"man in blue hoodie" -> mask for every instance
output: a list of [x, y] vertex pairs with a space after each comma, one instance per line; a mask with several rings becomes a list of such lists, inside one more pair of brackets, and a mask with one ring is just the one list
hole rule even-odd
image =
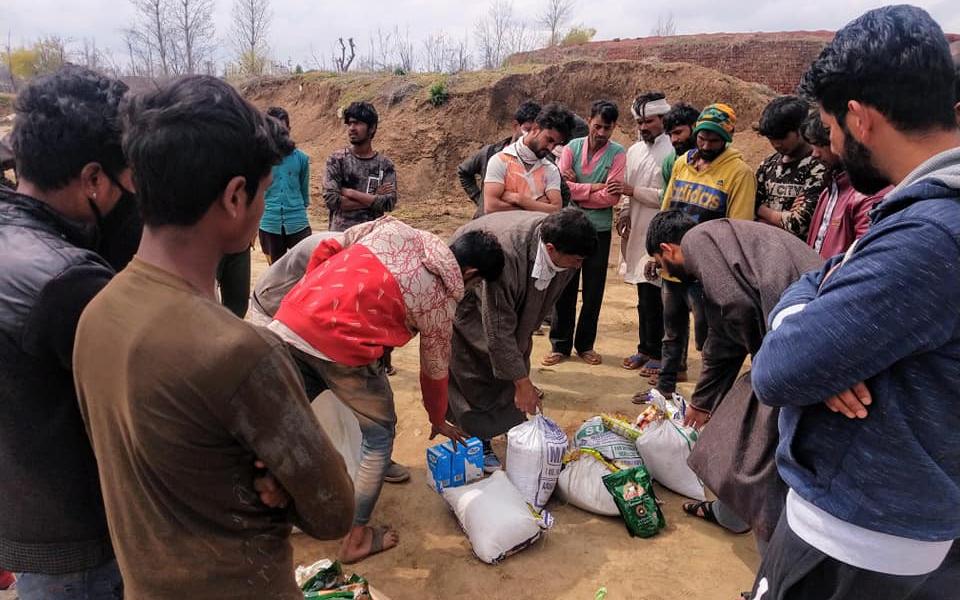
[[955, 554], [944, 560], [960, 533], [960, 294], [960, 135], [954, 117], [954, 69], [943, 31], [923, 9], [902, 5], [872, 10], [841, 29], [804, 76], [800, 89], [818, 103], [835, 152], [841, 156], [855, 188], [869, 195], [892, 183], [896, 186], [874, 212], [869, 230], [845, 255], [834, 258], [790, 287], [770, 315], [771, 329], [753, 363], [752, 383], [761, 402], [781, 408], [778, 468], [789, 489], [785, 511], [758, 574], [753, 593], [754, 600], [805, 598], [846, 599], [957, 598]]

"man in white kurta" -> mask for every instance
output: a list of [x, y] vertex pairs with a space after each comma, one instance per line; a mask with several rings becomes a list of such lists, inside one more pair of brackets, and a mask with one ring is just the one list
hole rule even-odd
[[632, 370], [637, 369], [658, 370], [660, 366], [663, 319], [659, 275], [646, 267], [650, 260], [644, 248], [649, 222], [660, 209], [660, 195], [663, 187], [662, 168], [664, 159], [674, 151], [669, 135], [664, 133], [662, 118], [671, 109], [661, 92], [649, 92], [638, 96], [631, 109], [638, 126], [639, 141], [628, 150], [622, 197], [618, 209], [617, 227], [622, 239], [620, 272], [625, 282], [637, 285], [638, 295], [639, 341], [636, 353], [623, 360], [622, 367]]

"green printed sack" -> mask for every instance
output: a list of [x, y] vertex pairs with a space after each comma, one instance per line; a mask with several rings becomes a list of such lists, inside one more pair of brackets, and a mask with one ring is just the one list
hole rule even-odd
[[646, 538], [654, 535], [667, 525], [656, 499], [650, 476], [643, 465], [619, 471], [603, 477], [603, 483], [613, 497], [630, 535]]

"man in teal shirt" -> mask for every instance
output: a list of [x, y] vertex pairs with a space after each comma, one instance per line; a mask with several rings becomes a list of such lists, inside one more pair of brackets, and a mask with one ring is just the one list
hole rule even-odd
[[[284, 255], [287, 251], [312, 233], [306, 211], [309, 204], [309, 159], [306, 154], [296, 148], [291, 139], [289, 146], [281, 149], [285, 156], [280, 163], [273, 167], [273, 181], [265, 195], [265, 207], [259, 230], [259, 239], [262, 250], [271, 264]], [[267, 110], [268, 116], [275, 118], [289, 130], [289, 117], [287, 111], [279, 107], [272, 107]]]
[[[598, 244], [596, 252], [585, 260], [581, 269], [574, 277], [557, 302], [555, 317], [550, 333], [552, 351], [541, 361], [544, 366], [555, 365], [569, 357], [573, 349], [589, 365], [598, 365], [603, 361], [594, 348], [597, 332], [597, 326], [604, 293], [613, 222], [613, 208], [620, 200], [626, 163], [626, 153], [624, 147], [610, 139], [619, 117], [618, 105], [606, 100], [598, 100], [592, 104], [588, 137], [573, 140], [564, 147], [559, 166], [562, 176], [568, 183], [573, 204], [584, 211], [598, 232]], [[583, 300], [578, 324], [576, 317], [576, 304], [581, 272], [582, 276]]]

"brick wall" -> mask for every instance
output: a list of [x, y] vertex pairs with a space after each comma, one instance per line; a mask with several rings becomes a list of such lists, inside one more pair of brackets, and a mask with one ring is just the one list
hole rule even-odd
[[[684, 62], [696, 64], [748, 81], [761, 83], [782, 94], [793, 93], [803, 72], [832, 38], [834, 33], [826, 31], [738, 34], [709, 34], [643, 38], [595, 42], [571, 47], [545, 49], [511, 56], [508, 63], [549, 63], [578, 58], [594, 58], [604, 60], [660, 60], [666, 62]], [[947, 35], [951, 42], [960, 39], [955, 35]]]

